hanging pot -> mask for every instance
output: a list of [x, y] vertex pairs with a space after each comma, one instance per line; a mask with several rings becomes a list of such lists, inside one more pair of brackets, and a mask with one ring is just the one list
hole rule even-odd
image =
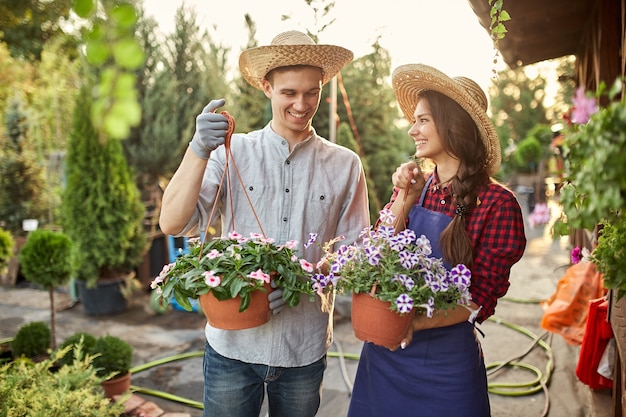
[[258, 290], [252, 292], [249, 306], [245, 311], [239, 312], [241, 300], [239, 296], [225, 300], [219, 300], [210, 292], [199, 296], [200, 305], [209, 324], [213, 327], [228, 330], [239, 330], [261, 326], [269, 321], [271, 312], [269, 308], [268, 294], [273, 290], [268, 283], [264, 285], [266, 291]]
[[390, 303], [376, 299], [368, 293], [352, 294], [351, 318], [354, 334], [360, 340], [373, 343], [377, 345], [389, 348], [397, 347], [406, 336], [413, 317], [412, 313], [402, 314], [390, 310]]

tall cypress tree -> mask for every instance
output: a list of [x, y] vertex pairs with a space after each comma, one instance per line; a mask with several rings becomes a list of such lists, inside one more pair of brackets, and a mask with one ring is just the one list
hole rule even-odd
[[143, 230], [144, 209], [139, 193], [124, 155], [121, 142], [113, 139], [101, 140], [91, 121], [91, 96], [87, 87], [83, 87], [78, 97], [74, 112], [73, 128], [69, 139], [67, 159], [67, 183], [62, 202], [62, 218], [63, 230], [73, 241], [72, 253], [74, 276], [78, 279], [86, 281], [88, 286], [94, 286], [98, 280], [117, 277], [121, 274], [130, 272], [139, 264], [146, 245], [146, 236]]

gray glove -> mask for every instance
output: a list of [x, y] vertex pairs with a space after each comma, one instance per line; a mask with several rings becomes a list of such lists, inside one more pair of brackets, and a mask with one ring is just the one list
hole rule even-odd
[[283, 293], [282, 289], [277, 288], [268, 294], [269, 307], [274, 315], [278, 314], [284, 309], [287, 304], [286, 300], [282, 298]]
[[226, 133], [228, 129], [228, 123], [226, 117], [222, 114], [212, 112], [217, 108], [222, 107], [225, 103], [225, 99], [220, 99], [211, 101], [196, 118], [196, 130], [192, 139], [190, 146], [193, 151], [199, 158], [208, 159], [211, 152], [221, 145], [225, 142]]

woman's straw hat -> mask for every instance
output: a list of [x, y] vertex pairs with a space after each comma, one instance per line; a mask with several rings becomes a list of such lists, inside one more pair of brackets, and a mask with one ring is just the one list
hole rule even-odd
[[269, 46], [262, 46], [249, 49], [242, 52], [239, 59], [239, 67], [244, 78], [254, 87], [262, 90], [262, 79], [272, 70], [280, 67], [296, 65], [307, 65], [321, 68], [323, 73], [322, 86], [331, 80], [341, 69], [345, 65], [353, 59], [353, 52], [341, 47], [332, 45], [318, 45], [307, 35], [298, 31], [289, 31], [281, 33], [274, 38]]
[[486, 112], [488, 105], [487, 98], [478, 84], [469, 78], [461, 77], [451, 78], [434, 68], [421, 64], [406, 64], [395, 69], [392, 75], [392, 84], [401, 109], [407, 119], [412, 122], [419, 94], [424, 91], [429, 90], [436, 91], [450, 98], [460, 105], [471, 117], [477, 125], [482, 140], [487, 150], [486, 170], [491, 177], [498, 171], [501, 161], [501, 149], [499, 140], [494, 126]]

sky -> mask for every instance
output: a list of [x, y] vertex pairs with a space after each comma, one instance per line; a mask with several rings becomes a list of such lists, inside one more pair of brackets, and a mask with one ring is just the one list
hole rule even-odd
[[[401, 64], [418, 63], [430, 65], [451, 76], [463, 75], [473, 79], [487, 92], [492, 77], [494, 50], [488, 33], [480, 24], [467, 0], [336, 0], [330, 14], [336, 20], [319, 35], [319, 42], [338, 45], [352, 50], [356, 58], [372, 52], [371, 46], [380, 34], [380, 45], [389, 51], [392, 62], [392, 70]], [[157, 20], [162, 33], [171, 33], [174, 28], [174, 18], [176, 11], [182, 4], [195, 10], [200, 28], [208, 30], [214, 40], [232, 49], [233, 57], [229, 59], [230, 66], [236, 66], [239, 54], [246, 44], [248, 33], [243, 16], [248, 13], [256, 24], [258, 45], [267, 45], [275, 35], [286, 30], [315, 31], [314, 11], [302, 0], [225, 0], [221, 1], [199, 0], [143, 0], [146, 12]], [[290, 19], [282, 22], [281, 15], [291, 15]]]

